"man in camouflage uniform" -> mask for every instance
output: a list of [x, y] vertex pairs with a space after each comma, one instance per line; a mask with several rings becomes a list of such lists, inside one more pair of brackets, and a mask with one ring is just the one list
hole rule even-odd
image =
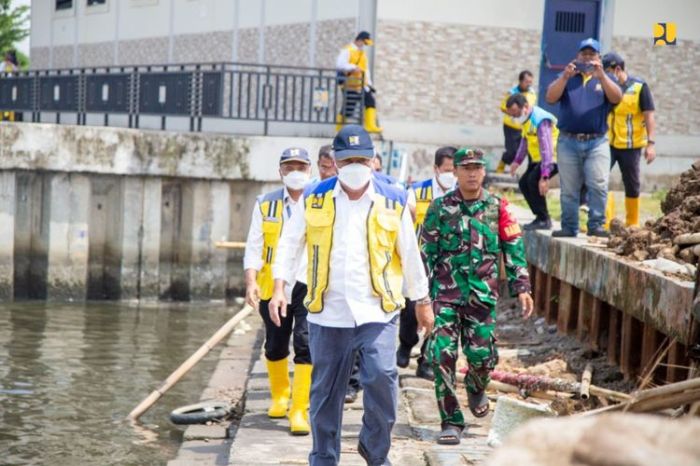
[[494, 330], [496, 318], [495, 312], [498, 293], [499, 255], [503, 253], [510, 291], [513, 296], [518, 296], [525, 319], [531, 315], [533, 308], [524, 249], [519, 226], [507, 209], [508, 202], [481, 189], [485, 173], [482, 151], [463, 148], [454, 154], [458, 188], [435, 200], [428, 209], [421, 234], [422, 253], [429, 275], [431, 296], [434, 303], [435, 325], [428, 344], [427, 356], [431, 361], [435, 375], [435, 389], [443, 430], [438, 440], [442, 444], [458, 444], [465, 424], [456, 394], [455, 373], [459, 340], [468, 362], [468, 370], [465, 379], [470, 410], [475, 417], [485, 417], [489, 409], [485, 389], [490, 379], [489, 375], [498, 361]]

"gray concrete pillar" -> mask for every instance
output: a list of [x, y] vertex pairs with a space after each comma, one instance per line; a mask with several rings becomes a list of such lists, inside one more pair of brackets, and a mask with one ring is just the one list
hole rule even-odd
[[157, 300], [159, 295], [159, 266], [161, 214], [161, 179], [128, 177], [123, 179], [122, 194], [123, 207], [122, 220], [121, 248], [122, 252], [120, 277], [121, 283], [121, 289], [120, 298], [124, 300]]
[[122, 177], [93, 175], [90, 178], [91, 187], [88, 222], [89, 238], [89, 249], [87, 295], [88, 299], [120, 299], [120, 269], [122, 250], [121, 220], [124, 207], [122, 203]]
[[[229, 231], [228, 237], [230, 241], [237, 241], [244, 242], [247, 237], [252, 211], [255, 206], [256, 199], [260, 194], [277, 189], [279, 185], [249, 181], [241, 181], [230, 182], [231, 198], [230, 204], [231, 208]], [[245, 291], [243, 264], [244, 249], [230, 249], [227, 253], [227, 296], [241, 296]]]
[[139, 293], [139, 299], [157, 299], [159, 291], [159, 272], [161, 228], [162, 182], [160, 178], [145, 178], [143, 189], [143, 207], [141, 229], [141, 263]]
[[48, 300], [84, 300], [86, 296], [89, 242], [88, 222], [90, 194], [90, 182], [87, 176], [72, 174], [58, 173], [51, 176], [50, 185], [48, 229], [47, 279], [46, 286]]
[[14, 296], [14, 237], [16, 194], [16, 180], [15, 173], [4, 171], [0, 173], [0, 301], [12, 300]]
[[191, 187], [191, 228], [189, 234], [183, 236], [191, 237], [190, 252], [190, 299], [225, 299], [226, 269], [227, 250], [215, 248], [214, 242], [226, 239], [228, 233], [230, 218], [230, 191], [228, 183], [215, 181], [193, 181]]

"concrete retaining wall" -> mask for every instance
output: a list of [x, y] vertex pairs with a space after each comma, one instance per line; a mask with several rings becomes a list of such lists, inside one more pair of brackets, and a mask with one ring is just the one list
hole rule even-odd
[[283, 149], [292, 145], [305, 147], [313, 154], [327, 141], [323, 139], [252, 137], [211, 134], [188, 134], [124, 129], [38, 124], [2, 123], [0, 129], [0, 299], [82, 300], [87, 299], [221, 299], [241, 291], [243, 284], [241, 265], [242, 252], [216, 249], [213, 242], [221, 240], [244, 241], [247, 233], [251, 211], [258, 195], [274, 187], [278, 179], [277, 160]]

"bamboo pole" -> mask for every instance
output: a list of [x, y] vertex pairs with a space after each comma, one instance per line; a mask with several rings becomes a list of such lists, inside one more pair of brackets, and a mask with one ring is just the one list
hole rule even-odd
[[630, 404], [628, 411], [633, 412], [646, 412], [663, 410], [680, 406], [700, 400], [700, 389], [694, 390], [682, 392], [650, 398], [635, 402]]
[[[526, 374], [518, 374], [500, 371], [493, 371], [490, 376], [494, 380], [519, 387], [531, 392], [541, 392], [549, 390], [571, 393], [580, 393], [580, 382], [566, 380], [558, 378], [552, 378], [541, 376], [537, 376]], [[606, 389], [594, 385], [590, 385], [589, 390], [590, 394], [595, 396], [608, 398], [617, 401], [626, 401], [632, 398], [630, 395], [624, 393]]]
[[580, 390], [579, 392], [581, 399], [585, 400], [589, 399], [590, 395], [590, 388], [592, 377], [593, 368], [591, 363], [587, 363], [583, 372], [581, 382]]
[[228, 241], [217, 241], [213, 244], [218, 248], [233, 249], [245, 249], [246, 245], [246, 243], [244, 242]]
[[589, 390], [590, 394], [597, 397], [601, 398], [601, 397], [615, 401], [624, 402], [629, 400], [633, 397], [625, 393], [611, 390], [607, 389], [594, 385], [590, 385]]
[[168, 377], [159, 387], [152, 392], [135, 408], [128, 414], [127, 420], [135, 421], [154, 404], [173, 386], [216, 345], [231, 332], [238, 323], [250, 314], [253, 308], [247, 305], [235, 315], [218, 330], [193, 354], [172, 373]]

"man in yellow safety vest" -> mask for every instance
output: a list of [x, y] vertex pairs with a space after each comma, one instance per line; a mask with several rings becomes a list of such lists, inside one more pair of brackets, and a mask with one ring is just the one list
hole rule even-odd
[[433, 322], [433, 313], [428, 295], [428, 283], [406, 202], [405, 191], [373, 177], [370, 164], [375, 151], [369, 134], [359, 125], [346, 125], [335, 137], [333, 147], [339, 174], [307, 188], [283, 232], [273, 269], [276, 287], [269, 307], [271, 320], [279, 325], [288, 313], [284, 285], [294, 280], [293, 267], [297, 250], [306, 248], [308, 261], [306, 306], [308, 310], [309, 342], [314, 367], [312, 380], [310, 415], [313, 443], [309, 461], [312, 466], [338, 464], [340, 457], [340, 437], [344, 397], [355, 355], [359, 353], [364, 412], [359, 438], [358, 451], [368, 464], [387, 464], [393, 426], [396, 420], [398, 385], [395, 351], [399, 312], [406, 302], [403, 293], [404, 285], [409, 299], [417, 300], [416, 315], [420, 326], [430, 332]]
[[552, 224], [546, 201], [546, 195], [549, 189], [549, 180], [557, 174], [556, 155], [557, 139], [559, 134], [556, 117], [538, 106], [530, 104], [522, 94], [515, 94], [509, 98], [506, 105], [510, 116], [522, 124], [522, 131], [523, 137], [510, 168], [511, 174], [515, 176], [517, 170], [527, 155], [528, 159], [528, 167], [519, 181], [519, 187], [531, 210], [536, 217], [534, 221], [524, 226], [525, 230], [552, 229]]
[[[624, 60], [616, 53], [612, 52], [603, 56], [603, 69], [616, 77], [623, 91], [622, 101], [613, 108], [608, 117], [608, 138], [610, 142], [611, 158], [611, 170], [617, 162], [621, 171], [625, 192], [626, 226], [639, 226], [640, 194], [640, 161], [643, 148], [647, 164], [652, 163], [656, 156], [654, 137], [655, 133], [654, 104], [652, 95], [648, 85], [644, 80], [626, 73]], [[614, 198], [609, 194], [606, 209], [606, 225], [614, 218]]]
[[337, 116], [338, 122], [336, 129], [338, 131], [342, 125], [350, 119], [356, 111], [357, 105], [362, 98], [364, 105], [364, 129], [371, 133], [381, 133], [382, 128], [378, 126], [376, 112], [375, 89], [373, 85], [368, 64], [368, 59], [363, 47], [374, 45], [370, 35], [367, 31], [363, 31], [358, 34], [353, 42], [342, 48], [336, 60], [336, 68], [338, 72], [338, 80], [343, 90], [343, 112]]
[[506, 102], [513, 95], [520, 94], [524, 95], [531, 106], [535, 105], [537, 99], [536, 94], [532, 88], [533, 82], [533, 75], [529, 70], [524, 70], [519, 73], [518, 80], [518, 84], [509, 90], [502, 99], [500, 108], [503, 115], [503, 122], [504, 142], [505, 150], [496, 170], [497, 173], [503, 173], [506, 166], [511, 164], [514, 158], [522, 137], [522, 126], [517, 120], [512, 118], [507, 111]]
[[[305, 255], [297, 254], [292, 265], [293, 277], [284, 291], [290, 301], [289, 314], [283, 318], [281, 325], [276, 325], [270, 320], [269, 304], [272, 297], [274, 284], [272, 272], [272, 265], [277, 252], [279, 240], [285, 224], [289, 222], [294, 206], [300, 201], [304, 188], [309, 181], [310, 173], [310, 159], [306, 149], [293, 147], [285, 150], [280, 158], [279, 171], [284, 187], [260, 196], [253, 211], [244, 257], [244, 264], [246, 288], [246, 303], [258, 309], [265, 325], [265, 351], [272, 402], [267, 415], [272, 418], [288, 417], [292, 435], [304, 435], [309, 433], [308, 408], [312, 366], [308, 342], [307, 311], [303, 302], [307, 292]], [[288, 363], [290, 338], [293, 334], [294, 352], [294, 374], [293, 387], [290, 387]], [[292, 403], [288, 413], [290, 395]]]

